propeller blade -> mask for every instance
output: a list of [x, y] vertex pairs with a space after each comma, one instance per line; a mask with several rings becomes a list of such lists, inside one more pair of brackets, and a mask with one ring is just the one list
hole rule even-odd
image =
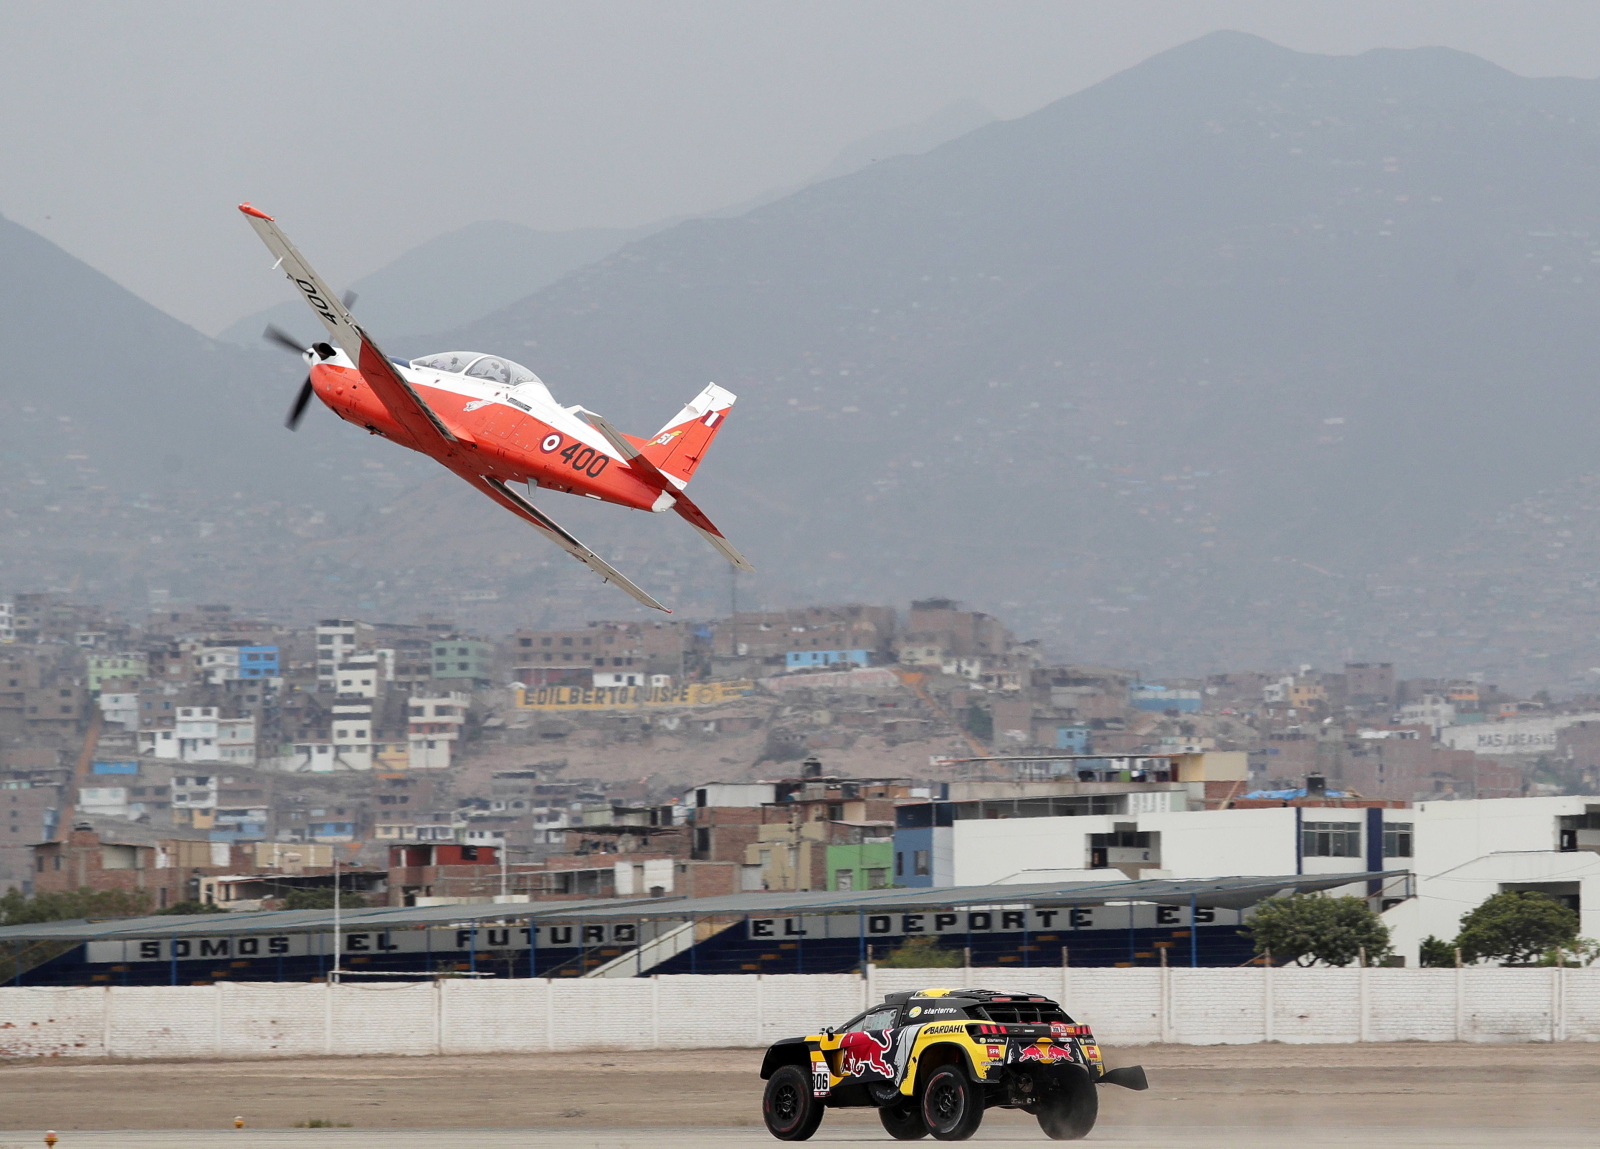
[[346, 310], [352, 309], [359, 298], [358, 293], [352, 290], [346, 290], [341, 297], [341, 301]]
[[298, 342], [277, 326], [269, 324], [263, 332], [263, 338], [270, 342], [274, 342], [297, 355], [303, 355], [306, 349]]
[[309, 375], [305, 380], [297, 396], [286, 420], [286, 427], [292, 431], [296, 429], [313, 395], [313, 385]]

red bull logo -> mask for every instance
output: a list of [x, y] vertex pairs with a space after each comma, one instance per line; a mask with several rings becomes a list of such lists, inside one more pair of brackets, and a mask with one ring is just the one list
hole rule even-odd
[[1063, 1060], [1070, 1060], [1070, 1052], [1062, 1047], [1052, 1045], [1046, 1046], [1035, 1044], [1023, 1048], [1018, 1052], [1017, 1062], [1038, 1062], [1049, 1064]]
[[864, 1032], [855, 1032], [842, 1035], [840, 1041], [841, 1063], [841, 1076], [854, 1077], [874, 1075], [890, 1081], [895, 1077], [895, 1071], [888, 1058], [894, 1043], [894, 1030], [885, 1030], [880, 1033]]

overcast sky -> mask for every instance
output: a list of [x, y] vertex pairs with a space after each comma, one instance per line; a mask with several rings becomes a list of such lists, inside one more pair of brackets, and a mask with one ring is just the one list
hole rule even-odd
[[6, 1], [0, 5], [0, 42], [8, 46], [0, 80], [0, 214], [37, 231], [162, 308], [209, 333], [287, 293], [233, 204], [248, 198], [277, 216], [305, 253], [336, 285], [365, 274], [422, 240], [480, 219], [507, 219], [542, 228], [635, 224], [730, 203], [815, 173], [843, 146], [872, 132], [921, 119], [960, 99], [975, 99], [1004, 119], [1024, 114], [1172, 46], [1221, 27], [1250, 31], [1298, 50], [1346, 54], [1374, 47], [1453, 46], [1527, 75], [1595, 76], [1600, 69], [1600, 4], [1399, 0], [1016, 2], [947, 0], [593, 2], [337, 0], [118, 4]]

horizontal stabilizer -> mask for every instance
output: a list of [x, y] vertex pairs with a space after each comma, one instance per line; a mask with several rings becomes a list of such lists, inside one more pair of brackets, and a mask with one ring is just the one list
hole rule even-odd
[[581, 410], [582, 417], [599, 431], [643, 478], [658, 489], [667, 492], [674, 500], [673, 509], [701, 534], [731, 563], [739, 569], [754, 573], [754, 568], [686, 494], [646, 456], [602, 416], [587, 410]]

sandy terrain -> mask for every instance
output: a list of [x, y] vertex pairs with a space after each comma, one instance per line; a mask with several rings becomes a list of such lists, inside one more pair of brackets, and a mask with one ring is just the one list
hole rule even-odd
[[[708, 1127], [760, 1129], [758, 1050], [680, 1052], [404, 1058], [341, 1058], [219, 1062], [14, 1062], [0, 1065], [0, 1129], [220, 1129], [242, 1114], [251, 1129], [265, 1130], [323, 1118], [359, 1129], [519, 1128], [554, 1130]], [[1101, 1132], [1120, 1140], [1138, 1127], [1253, 1128], [1310, 1134], [1359, 1127], [1406, 1127], [1412, 1131], [1491, 1128], [1600, 1129], [1600, 1047], [1599, 1043], [1559, 1045], [1377, 1044], [1362, 1046], [1145, 1047], [1107, 1051], [1110, 1065], [1144, 1063], [1153, 1087], [1142, 1095], [1110, 1087], [1102, 1089]], [[823, 1124], [830, 1135], [883, 1137], [871, 1111], [834, 1111]], [[1028, 1116], [994, 1109], [985, 1117], [984, 1136], [1039, 1136]]]

